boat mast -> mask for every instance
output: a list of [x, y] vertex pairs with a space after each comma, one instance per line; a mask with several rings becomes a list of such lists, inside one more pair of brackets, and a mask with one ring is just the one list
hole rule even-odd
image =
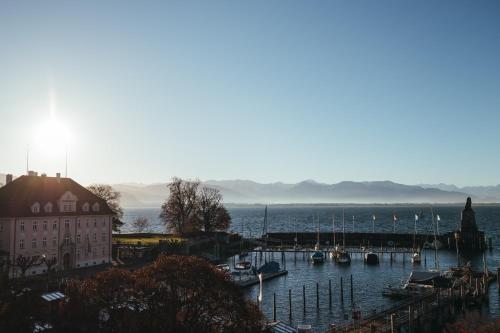
[[319, 238], [319, 217], [318, 213], [316, 217], [317, 219], [317, 241], [318, 251], [319, 249], [319, 243], [320, 245]]
[[335, 248], [336, 244], [336, 240], [335, 225], [335, 215], [334, 213], [332, 217], [333, 233], [333, 245]]
[[345, 213], [343, 208], [342, 224], [343, 222], [342, 226], [343, 234], [343, 249], [345, 249]]
[[[436, 229], [439, 227], [435, 227], [434, 224], [434, 218], [433, 209], [431, 205], [431, 210], [432, 222], [434, 234], [434, 241], [435, 259], [435, 266], [438, 271], [440, 270], [439, 261], [438, 251], [437, 246], [437, 242]], [[439, 216], [438, 214], [437, 223], [436, 225], [438, 225], [439, 221]]]
[[263, 227], [263, 236], [265, 236], [265, 249], [267, 249], [268, 242], [267, 225], [267, 210], [268, 208], [266, 204], [265, 209], [265, 213]]

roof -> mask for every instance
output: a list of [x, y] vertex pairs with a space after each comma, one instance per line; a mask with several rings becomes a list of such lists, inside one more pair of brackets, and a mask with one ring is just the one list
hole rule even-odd
[[296, 333], [297, 331], [295, 328], [283, 322], [279, 321], [275, 322], [273, 322], [268, 324], [268, 328], [271, 332], [276, 333]]
[[47, 301], [53, 301], [61, 299], [65, 297], [65, 295], [60, 292], [49, 292], [51, 293], [46, 293], [41, 295], [42, 298]]
[[[21, 176], [11, 182], [0, 188], [0, 217], [30, 217], [84, 215], [113, 215], [114, 213], [109, 207], [103, 199], [97, 196], [70, 178], [64, 178], [41, 176]], [[61, 213], [57, 208], [57, 201], [68, 191], [77, 197], [76, 212], [67, 212]], [[100, 208], [97, 213], [91, 210], [84, 212], [82, 206], [86, 201], [91, 205], [96, 202], [99, 203]], [[30, 208], [35, 202], [39, 203], [41, 207], [39, 213], [33, 213]], [[45, 212], [43, 208], [48, 201], [53, 204], [52, 212]]]
[[413, 271], [410, 276], [409, 281], [410, 282], [414, 282], [419, 283], [423, 282], [430, 281], [440, 276], [439, 272], [419, 271]]

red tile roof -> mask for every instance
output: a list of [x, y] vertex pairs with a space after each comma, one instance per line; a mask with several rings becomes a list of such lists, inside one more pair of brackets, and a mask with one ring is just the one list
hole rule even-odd
[[[22, 176], [0, 188], [0, 217], [21, 217], [52, 216], [91, 215], [110, 215], [114, 214], [105, 201], [71, 179], [67, 178], [32, 176]], [[60, 212], [58, 206], [58, 201], [68, 190], [77, 197], [76, 208], [76, 212]], [[31, 208], [36, 201], [40, 204], [40, 208], [39, 213], [32, 213]], [[43, 206], [50, 201], [53, 205], [51, 213], [46, 213]], [[89, 211], [85, 213], [82, 209], [83, 204], [87, 202], [91, 205]], [[99, 212], [92, 211], [92, 206], [95, 202], [99, 202]]]

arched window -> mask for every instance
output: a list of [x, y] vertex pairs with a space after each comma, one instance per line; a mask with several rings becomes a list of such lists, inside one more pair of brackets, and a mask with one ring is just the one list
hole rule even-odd
[[99, 203], [98, 204], [97, 202], [93, 204], [92, 209], [94, 212], [98, 212], [100, 208]]
[[89, 210], [89, 203], [87, 202], [85, 202], [82, 207], [83, 212], [88, 212]]
[[44, 209], [45, 213], [51, 213], [52, 211], [53, 206], [51, 202], [49, 202], [45, 204]]

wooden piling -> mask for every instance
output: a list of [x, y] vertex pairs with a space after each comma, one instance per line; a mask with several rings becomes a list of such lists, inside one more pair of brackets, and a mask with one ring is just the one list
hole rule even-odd
[[343, 279], [341, 276], [340, 281], [340, 296], [342, 304], [344, 302], [343, 287]]
[[353, 276], [351, 273], [350, 278], [350, 290], [351, 304], [353, 301]]
[[395, 313], [392, 313], [390, 316], [391, 333], [396, 333], [395, 320]]
[[498, 268], [497, 269], [497, 287], [499, 294], [500, 292], [500, 267]]
[[332, 306], [332, 290], [331, 279], [329, 279], [329, 308], [333, 307]]
[[290, 321], [291, 323], [292, 315], [292, 302], [291, 293], [291, 289], [289, 289], [289, 316]]
[[273, 293], [273, 321], [276, 321], [276, 293]]
[[319, 284], [317, 281], [316, 286], [316, 308], [319, 309]]
[[306, 310], [306, 296], [305, 289], [305, 285], [303, 285], [303, 311], [305, 314]]

